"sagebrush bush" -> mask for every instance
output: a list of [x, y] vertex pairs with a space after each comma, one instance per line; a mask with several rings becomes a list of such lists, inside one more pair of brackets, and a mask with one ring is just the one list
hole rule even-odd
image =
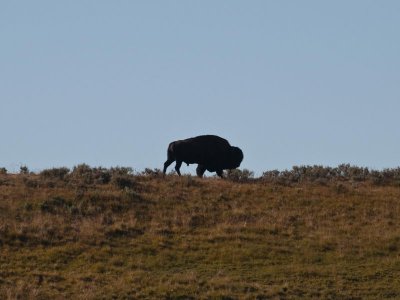
[[156, 168], [155, 169], [145, 168], [145, 170], [140, 174], [144, 176], [154, 177], [158, 177], [163, 175], [162, 171], [160, 169]]
[[74, 181], [83, 184], [106, 184], [110, 182], [114, 170], [100, 167], [95, 167], [93, 168], [88, 165], [84, 164], [79, 165], [75, 166], [70, 174], [70, 178]]
[[70, 175], [71, 179], [76, 181], [80, 181], [82, 183], [87, 184], [91, 184], [93, 181], [93, 173], [92, 169], [89, 165], [85, 164], [79, 164], [81, 165], [74, 166], [72, 171]]
[[310, 182], [324, 184], [331, 182], [333, 183], [343, 181], [358, 182], [369, 181], [375, 184], [381, 185], [384, 184], [400, 184], [400, 168], [389, 169], [385, 169], [381, 171], [373, 170], [363, 167], [352, 166], [349, 164], [342, 164], [334, 168], [317, 165], [311, 166], [293, 166], [291, 170], [285, 170], [281, 171], [277, 170], [265, 171], [259, 179], [265, 182], [287, 185], [295, 184], [303, 182]]
[[46, 212], [55, 214], [56, 213], [60, 213], [65, 211], [71, 208], [72, 204], [71, 201], [68, 201], [62, 197], [58, 196], [56, 196], [45, 200], [41, 203], [39, 207], [42, 212]]
[[250, 171], [247, 169], [239, 170], [241, 169], [233, 169], [231, 170], [227, 170], [226, 174], [226, 178], [233, 181], [238, 182], [244, 182], [254, 179], [254, 172]]
[[22, 178], [22, 181], [26, 187], [31, 188], [35, 188], [39, 187], [40, 183], [40, 181], [34, 178], [28, 178], [31, 176], [27, 176]]
[[112, 176], [117, 175], [133, 175], [133, 169], [130, 167], [112, 167], [110, 170]]
[[70, 169], [66, 167], [60, 167], [62, 168], [58, 168], [46, 169], [40, 172], [39, 174], [42, 178], [49, 179], [56, 179], [63, 180], [66, 178], [70, 171]]
[[29, 174], [29, 170], [27, 166], [23, 165], [24, 166], [20, 166], [20, 174]]
[[135, 180], [133, 175], [122, 175], [118, 174], [113, 176], [112, 177], [111, 183], [115, 186], [120, 189], [129, 188], [131, 188], [135, 186]]

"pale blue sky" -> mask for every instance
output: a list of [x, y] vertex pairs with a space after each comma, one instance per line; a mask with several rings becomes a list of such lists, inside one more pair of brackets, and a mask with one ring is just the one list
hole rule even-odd
[[[1, 133], [0, 166], [16, 171], [22, 163], [34, 170], [87, 163], [93, 166], [131, 166], [136, 169], [161, 167], [166, 158], [167, 145], [171, 141], [203, 134], [218, 134], [243, 149], [245, 157], [241, 167], [256, 171], [258, 175], [265, 170], [290, 168], [294, 165], [315, 164], [335, 166], [343, 162], [375, 168], [400, 166], [400, 134], [398, 116], [400, 109], [400, 1], [348, 1], [222, 1], [1, 1], [0, 8], [0, 122]], [[188, 172], [194, 169], [183, 166], [181, 171]]]

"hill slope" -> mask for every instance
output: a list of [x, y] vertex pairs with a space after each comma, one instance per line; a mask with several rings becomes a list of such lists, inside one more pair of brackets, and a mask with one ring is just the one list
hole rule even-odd
[[237, 183], [226, 180], [170, 176], [163, 178], [153, 174], [130, 176], [121, 173], [106, 179], [54, 174], [0, 175], [0, 298], [30, 298], [53, 299], [62, 298], [99, 299], [122, 298], [126, 299], [149, 298], [184, 299], [210, 298], [215, 299], [240, 299], [355, 298], [379, 299], [400, 297], [400, 188], [391, 186], [376, 186], [366, 183], [298, 184], [294, 186], [284, 186], [260, 181]]

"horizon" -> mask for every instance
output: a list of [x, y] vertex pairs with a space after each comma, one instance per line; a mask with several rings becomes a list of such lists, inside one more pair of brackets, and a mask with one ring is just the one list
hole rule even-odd
[[[85, 163], [80, 163], [72, 166], [56, 166], [48, 168], [38, 169], [32, 169], [28, 166], [23, 164], [18, 166], [13, 169], [8, 169], [4, 167], [0, 166], [0, 169], [5, 168], [7, 174], [14, 175], [21, 174], [22, 169], [25, 167], [28, 173], [32, 173], [37, 175], [46, 170], [58, 169], [67, 168], [69, 173], [73, 172], [74, 168], [85, 165], [91, 168], [91, 169], [100, 168], [108, 170], [115, 168], [126, 168], [131, 169], [133, 175], [141, 175], [146, 172], [146, 170], [154, 171], [162, 173], [162, 168], [150, 168], [138, 169], [131, 166], [124, 166], [120, 165], [112, 166], [90, 165]], [[301, 167], [312, 168], [319, 167], [326, 168], [337, 169], [343, 166], [346, 167], [362, 169], [366, 169], [370, 172], [375, 171], [379, 172], [400, 170], [400, 166], [388, 167], [390, 168], [375, 169], [364, 166], [359, 166], [348, 163], [343, 163], [335, 166], [323, 165], [314, 164], [316, 165], [293, 165], [292, 167], [284, 169], [266, 169], [258, 173], [253, 170], [246, 168], [241, 168], [231, 169], [232, 171], [237, 170], [242, 171], [248, 171], [256, 178], [262, 177], [264, 173], [268, 172], [277, 171], [281, 173], [288, 171], [292, 171], [296, 168], [303, 168]], [[196, 177], [196, 173], [192, 170], [188, 168], [185, 170], [181, 169], [182, 176], [188, 176], [188, 175]], [[178, 176], [174, 169], [174, 162], [168, 169], [166, 175], [174, 175]], [[204, 173], [204, 177], [207, 178], [218, 177], [216, 173], [207, 171]], [[182, 167], [185, 165], [182, 163]]]

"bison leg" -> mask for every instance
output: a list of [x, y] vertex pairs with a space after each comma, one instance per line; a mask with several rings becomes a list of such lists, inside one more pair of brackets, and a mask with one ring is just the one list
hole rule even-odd
[[202, 165], [199, 164], [196, 169], [196, 173], [198, 177], [202, 177], [204, 173], [206, 170], [206, 168]]
[[176, 162], [175, 169], [179, 176], [181, 176], [180, 170], [181, 164], [182, 166], [182, 161], [178, 161], [178, 159]]
[[221, 169], [219, 170], [216, 171], [216, 172], [219, 177], [223, 178], [223, 170]]
[[164, 164], [164, 166], [163, 173], [166, 174], [166, 171], [168, 167], [174, 160], [172, 159], [168, 159]]

